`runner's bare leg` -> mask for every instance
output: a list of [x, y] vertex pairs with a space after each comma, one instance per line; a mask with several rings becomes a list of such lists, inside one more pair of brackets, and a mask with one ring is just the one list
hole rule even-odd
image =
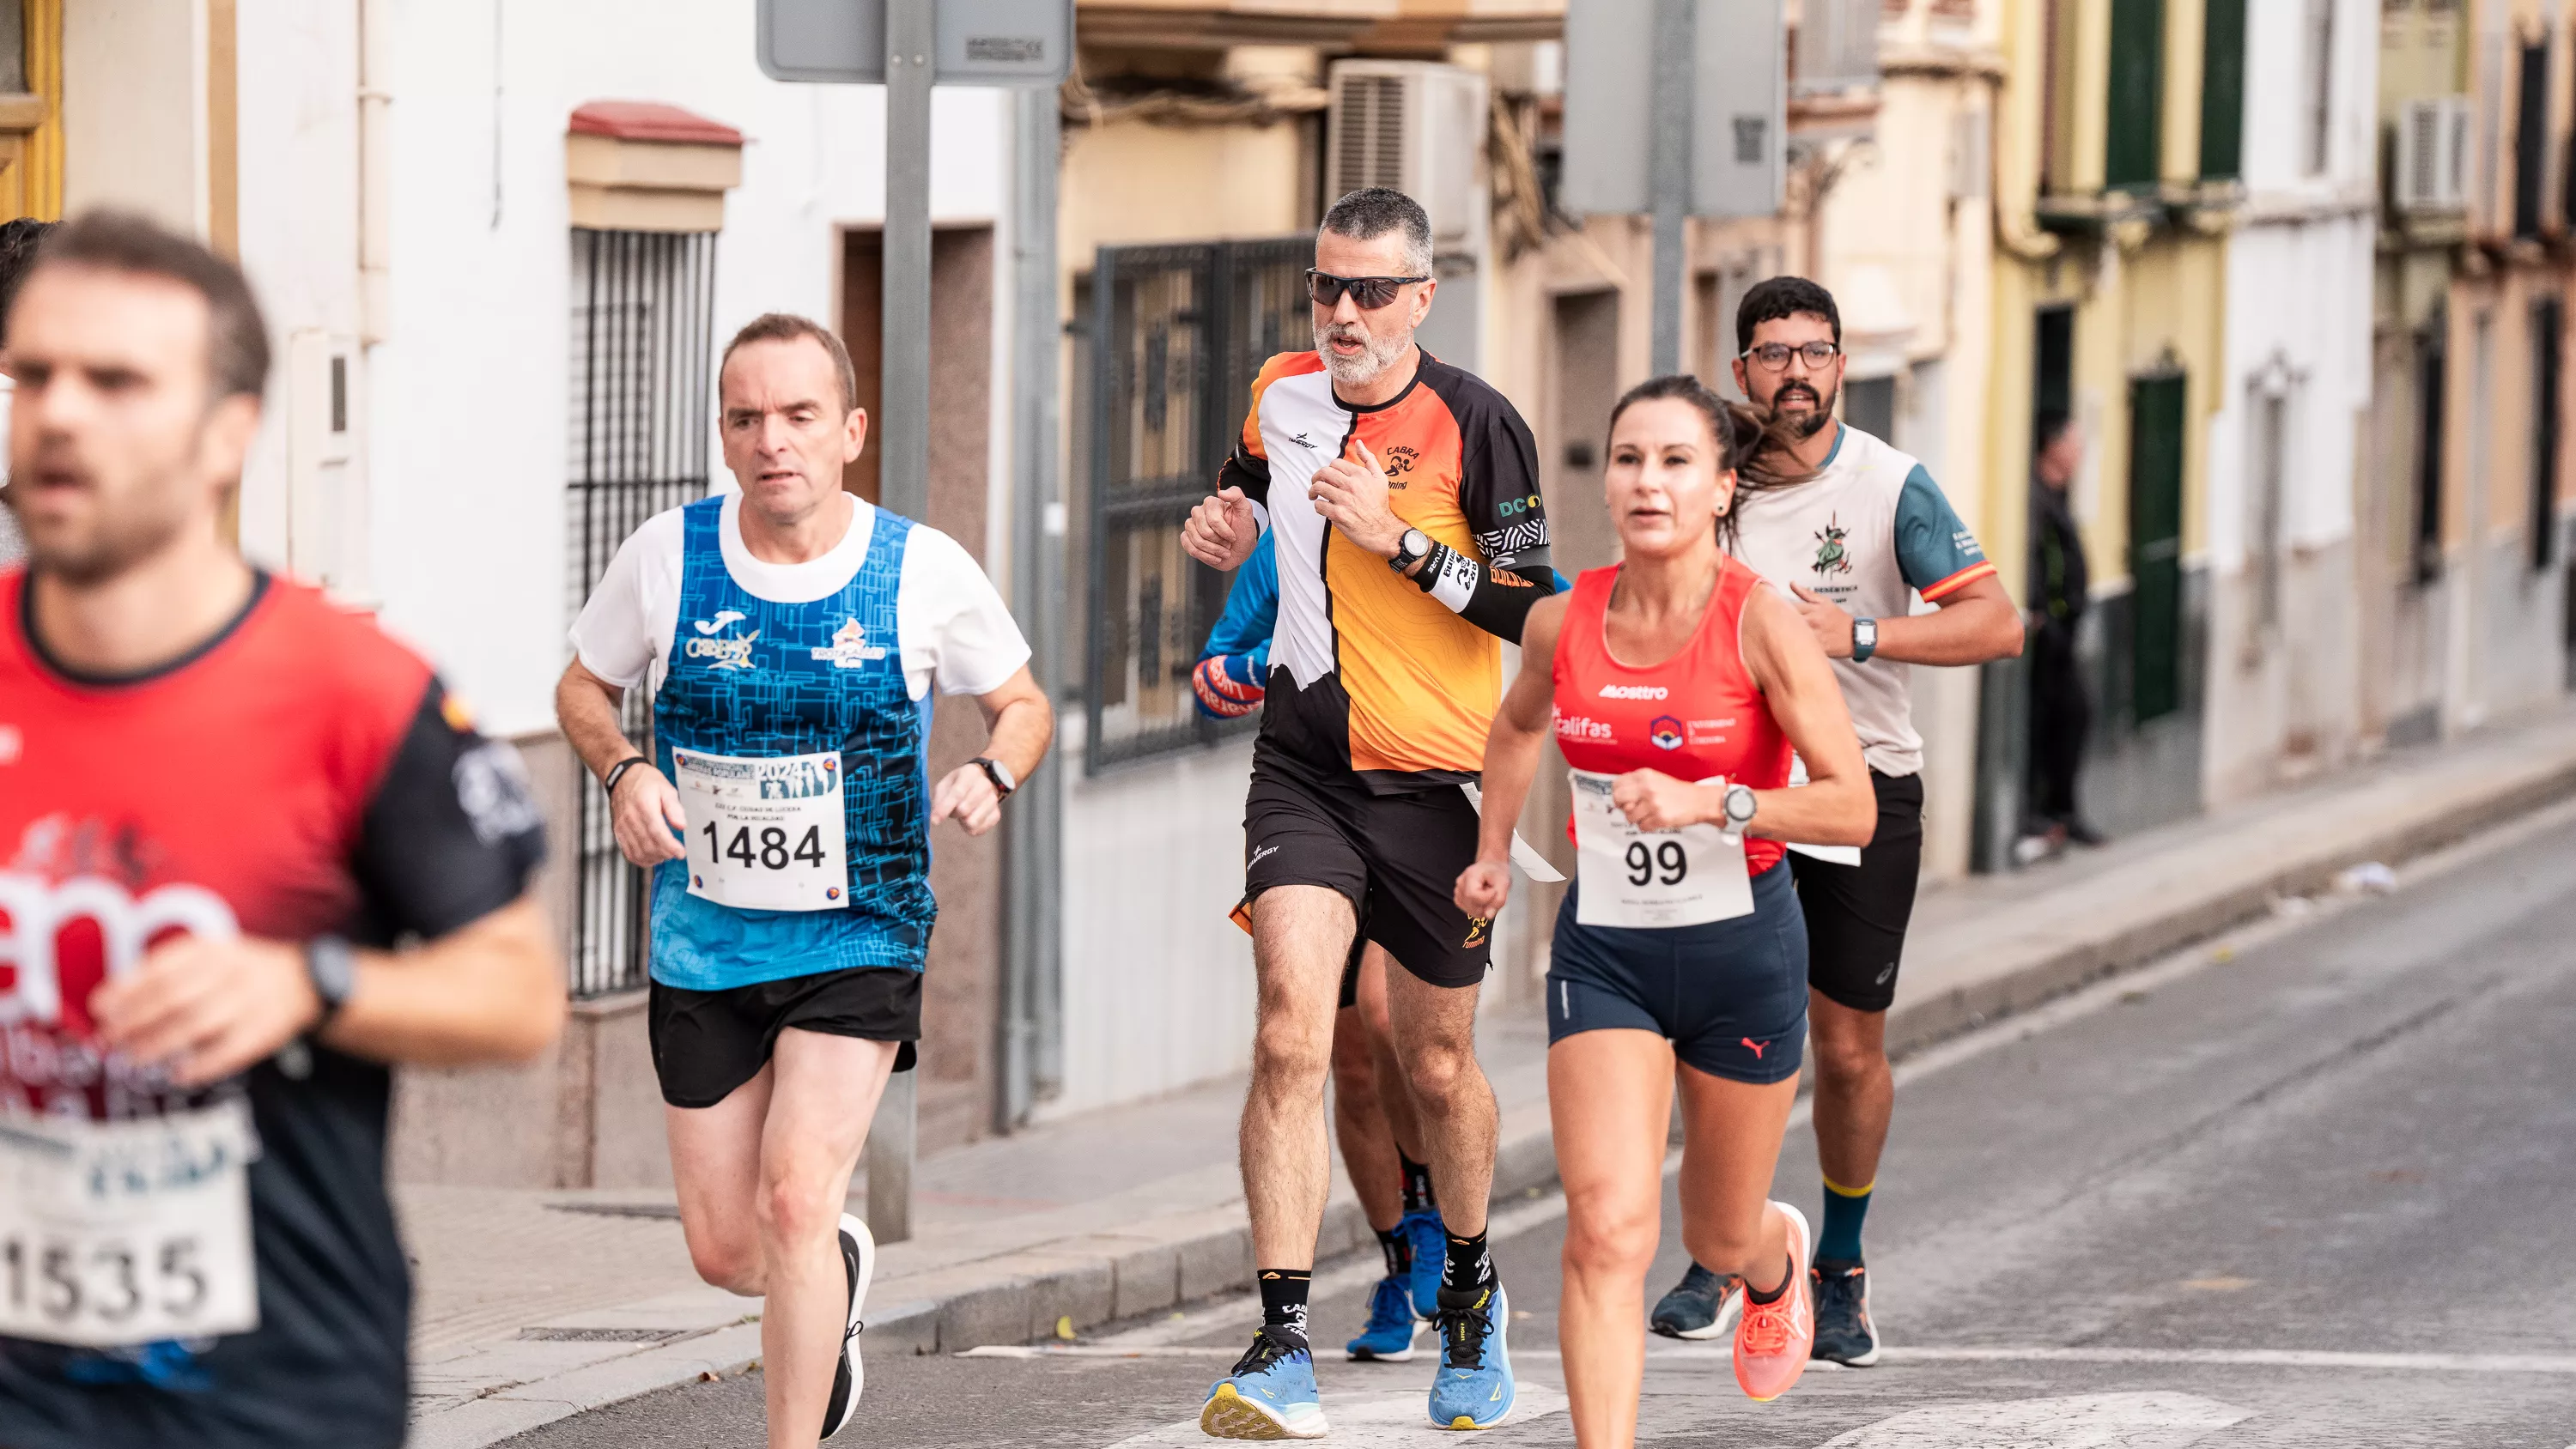
[[1442, 987], [1427, 983], [1400, 967], [1387, 973], [1391, 1023], [1397, 1052], [1409, 1082], [1446, 1231], [1470, 1239], [1485, 1230], [1499, 1126], [1497, 1102], [1474, 1052], [1474, 1026], [1480, 986]]
[[765, 1286], [755, 1214], [759, 1183], [761, 1136], [771, 1103], [775, 1065], [765, 1063], [760, 1072], [713, 1107], [698, 1109], [665, 1106], [666, 1126], [681, 1222], [694, 1267], [703, 1281], [743, 1296], [760, 1297]]
[[770, 1449], [806, 1449], [818, 1442], [846, 1328], [848, 1284], [838, 1243], [839, 1223], [865, 1136], [899, 1050], [898, 1044], [817, 1033], [791, 1027], [781, 1031], [772, 1057], [775, 1085], [762, 1139], [756, 1213], [767, 1290], [761, 1325]]
[[1330, 1069], [1337, 980], [1356, 932], [1356, 916], [1346, 897], [1324, 886], [1282, 885], [1265, 890], [1253, 903], [1258, 1009], [1252, 1073], [1240, 1129], [1239, 1152], [1257, 1268], [1310, 1269], [1329, 1191], [1330, 1157], [1323, 1092]]

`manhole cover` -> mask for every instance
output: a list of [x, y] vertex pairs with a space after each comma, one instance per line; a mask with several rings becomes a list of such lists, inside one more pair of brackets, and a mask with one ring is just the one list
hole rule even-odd
[[656, 1342], [677, 1336], [677, 1331], [645, 1328], [586, 1327], [535, 1327], [522, 1329], [517, 1337], [522, 1340], [590, 1342]]

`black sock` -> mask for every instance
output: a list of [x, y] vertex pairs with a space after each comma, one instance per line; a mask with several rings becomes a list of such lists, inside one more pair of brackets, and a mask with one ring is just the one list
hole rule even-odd
[[1312, 1274], [1310, 1270], [1264, 1269], [1257, 1273], [1264, 1311], [1264, 1329], [1279, 1338], [1291, 1341], [1298, 1348], [1307, 1348], [1307, 1313]]
[[1385, 1259], [1388, 1276], [1402, 1278], [1410, 1273], [1412, 1261], [1412, 1248], [1410, 1236], [1399, 1229], [1375, 1230]]
[[1775, 1303], [1788, 1291], [1796, 1275], [1795, 1261], [1789, 1261], [1782, 1280], [1774, 1289], [1767, 1292], [1757, 1292], [1751, 1288], [1749, 1281], [1744, 1285], [1748, 1302], [1765, 1305]]
[[1481, 1231], [1471, 1237], [1463, 1237], [1453, 1233], [1446, 1234], [1446, 1251], [1442, 1277], [1442, 1290], [1452, 1292], [1470, 1292], [1491, 1286], [1494, 1279], [1485, 1233]]
[[1411, 1160], [1398, 1149], [1402, 1176], [1402, 1208], [1408, 1213], [1430, 1210], [1437, 1206], [1428, 1165]]

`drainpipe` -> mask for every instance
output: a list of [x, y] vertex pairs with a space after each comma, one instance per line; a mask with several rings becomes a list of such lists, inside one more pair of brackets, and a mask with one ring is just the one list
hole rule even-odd
[[371, 346], [388, 340], [390, 329], [391, 90], [392, 0], [359, 0], [358, 150], [359, 154], [358, 221], [359, 331], [362, 342]]

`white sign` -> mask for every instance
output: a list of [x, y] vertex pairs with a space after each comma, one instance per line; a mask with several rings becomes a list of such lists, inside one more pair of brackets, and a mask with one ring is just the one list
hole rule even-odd
[[236, 1099], [201, 1110], [142, 1120], [101, 1122], [51, 1117], [0, 1118], [0, 1335], [85, 1347], [115, 1347], [247, 1332], [259, 1324], [246, 1169], [258, 1150], [246, 1103]]
[[[1074, 33], [1074, 0], [936, 0], [936, 54], [930, 64], [936, 82], [978, 85], [1056, 85], [1069, 73]], [[885, 83], [886, 0], [759, 0], [755, 59], [765, 76], [782, 81], [879, 84]]]
[[1656, 928], [1697, 925], [1751, 914], [1755, 910], [1741, 835], [1728, 835], [1713, 824], [1700, 824], [1669, 832], [1645, 832], [1632, 824], [1611, 798], [1615, 776], [1570, 769], [1579, 881], [1578, 921], [1585, 926]]
[[688, 893], [729, 907], [781, 911], [844, 910], [848, 903], [844, 782], [838, 752], [765, 758], [731, 757], [674, 749], [673, 758], [687, 829]]

